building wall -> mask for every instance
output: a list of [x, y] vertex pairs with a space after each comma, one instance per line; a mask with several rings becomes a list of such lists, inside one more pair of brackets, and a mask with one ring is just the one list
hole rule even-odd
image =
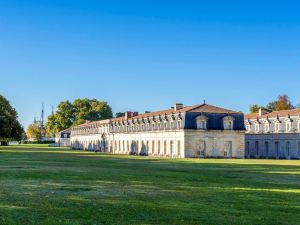
[[[73, 136], [71, 138], [71, 144], [74, 149], [80, 149], [96, 151], [108, 152], [116, 154], [142, 154], [152, 156], [174, 158], [205, 157], [213, 157], [244, 158], [245, 154], [245, 137], [243, 131], [232, 131], [228, 130], [224, 131], [213, 130], [177, 130], [175, 131], [151, 132], [121, 133], [107, 134], [104, 139], [100, 134]], [[231, 148], [227, 150], [227, 154], [225, 156], [226, 146], [227, 143], [231, 143]], [[206, 150], [204, 154], [199, 154], [202, 149]]]
[[300, 117], [298, 113], [295, 115], [289, 115], [294, 114], [295, 110], [290, 110], [286, 116], [281, 116], [269, 117], [268, 114], [262, 116], [264, 117], [252, 118], [245, 120], [245, 125], [247, 129], [245, 140], [245, 156], [248, 158], [263, 158], [286, 159], [300, 159]]
[[[105, 152], [109, 152], [117, 154], [127, 154], [134, 153], [139, 154], [141, 153], [146, 155], [153, 156], [176, 158], [183, 158], [185, 154], [184, 153], [184, 130], [174, 130], [176, 131], [152, 132], [146, 132], [124, 133], [118, 133], [106, 134], [104, 139], [100, 134], [90, 135], [71, 136], [72, 147], [76, 149], [95, 150], [99, 150], [102, 146], [101, 151]], [[104, 147], [103, 143], [105, 143], [105, 149]]]
[[244, 158], [245, 154], [245, 135], [244, 131], [222, 130], [209, 130], [205, 131], [201, 130], [186, 130], [185, 133], [185, 157], [213, 157], [217, 158], [221, 157], [230, 158]]
[[300, 159], [300, 133], [273, 133], [271, 134], [246, 134], [245, 152], [246, 158], [271, 158], [292, 159]]
[[70, 139], [71, 138], [55, 138], [55, 145], [59, 147], [70, 147], [71, 144]]

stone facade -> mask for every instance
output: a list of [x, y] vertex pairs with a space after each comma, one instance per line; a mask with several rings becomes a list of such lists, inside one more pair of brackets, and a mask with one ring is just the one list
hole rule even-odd
[[74, 149], [80, 149], [118, 154], [134, 154], [174, 158], [201, 157], [207, 157], [244, 158], [244, 119], [243, 114], [229, 110], [205, 104], [185, 107], [178, 103], [170, 109], [156, 112], [149, 112], [140, 115], [128, 111], [124, 117], [87, 123], [77, 126], [71, 128], [71, 147]]
[[60, 147], [70, 147], [71, 145], [70, 135], [71, 133], [71, 129], [66, 129], [66, 130], [56, 133], [55, 138], [55, 146]]
[[245, 116], [246, 135], [245, 150], [245, 154], [247, 158], [266, 158], [289, 159], [300, 159], [300, 109], [293, 109], [291, 110], [276, 111], [271, 113], [262, 110], [258, 113], [250, 114]]

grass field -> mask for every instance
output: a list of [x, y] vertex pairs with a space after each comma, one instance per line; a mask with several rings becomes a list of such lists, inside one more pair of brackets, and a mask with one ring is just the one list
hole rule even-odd
[[227, 224], [269, 224], [284, 225], [300, 224], [300, 161], [249, 160], [195, 159], [168, 160], [130, 156], [110, 155], [45, 147], [41, 146], [20, 146], [0, 147], [0, 224], [68, 224], [72, 225], [81, 224]]

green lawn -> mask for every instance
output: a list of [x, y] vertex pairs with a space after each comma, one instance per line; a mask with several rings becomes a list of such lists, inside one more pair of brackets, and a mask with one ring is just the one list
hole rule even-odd
[[28, 145], [30, 146], [21, 146], [0, 147], [0, 224], [68, 224], [72, 225], [81, 224], [218, 224], [271, 224], [282, 225], [300, 224], [300, 161], [251, 160], [193, 159], [169, 160], [131, 156], [109, 155], [71, 150]]

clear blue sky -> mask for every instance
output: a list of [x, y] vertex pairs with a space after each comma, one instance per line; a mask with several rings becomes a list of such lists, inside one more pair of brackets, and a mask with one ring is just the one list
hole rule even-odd
[[205, 98], [208, 103], [246, 112], [251, 103], [265, 104], [283, 93], [287, 93], [295, 104], [300, 102], [300, 1], [256, 1], [209, 1], [139, 0], [133, 1], [67, 0], [29, 0], [25, 1], [3, 0], [0, 5], [0, 93], [9, 99], [18, 112], [23, 126], [31, 122], [35, 113], [39, 114], [42, 102], [45, 104], [46, 113], [50, 113], [52, 105], [56, 106], [61, 100], [72, 100], [76, 98], [95, 98], [107, 101], [113, 108], [114, 112], [129, 110], [145, 111], [166, 108], [179, 101], [187, 105], [201, 103]]

